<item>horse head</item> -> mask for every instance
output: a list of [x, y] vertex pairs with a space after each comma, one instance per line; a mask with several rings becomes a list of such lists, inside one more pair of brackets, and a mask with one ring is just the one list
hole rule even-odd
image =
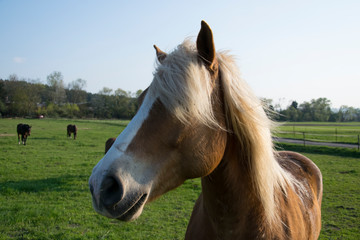
[[208, 175], [218, 166], [224, 154], [227, 138], [220, 86], [219, 72], [212, 32], [206, 23], [202, 22], [201, 29], [197, 37], [196, 46], [189, 42], [185, 42], [177, 47], [172, 53], [166, 54], [154, 45], [159, 63], [152, 82], [148, 89], [140, 96], [141, 104], [137, 113], [125, 129], [116, 140], [111, 148], [95, 167], [89, 180], [89, 184], [93, 199], [93, 206], [97, 212], [108, 217], [126, 221], [136, 219], [141, 213], [145, 204], [170, 190], [179, 186], [187, 179], [201, 177]]

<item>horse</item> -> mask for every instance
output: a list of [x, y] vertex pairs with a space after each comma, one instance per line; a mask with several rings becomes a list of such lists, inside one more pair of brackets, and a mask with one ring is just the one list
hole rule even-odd
[[71, 134], [72, 132], [74, 136], [74, 140], [76, 139], [77, 133], [77, 129], [76, 125], [71, 125], [70, 123], [67, 127], [67, 135], [70, 139], [71, 138]]
[[255, 95], [241, 77], [233, 57], [227, 52], [215, 50], [213, 33], [208, 24], [203, 21], [195, 44], [188, 39], [179, 45], [169, 54], [162, 51], [156, 46], [157, 64], [151, 84], [140, 96], [140, 106], [138, 112], [115, 141], [113, 146], [93, 169], [88, 182], [94, 209], [101, 215], [123, 221], [132, 221], [140, 216], [145, 205], [165, 193], [179, 186], [187, 179], [201, 178], [202, 191], [194, 206], [186, 231], [185, 239], [318, 239], [321, 227], [322, 177], [320, 170], [310, 159], [298, 153], [287, 151], [276, 151], [274, 145], [271, 132], [275, 125], [267, 115], [263, 104]]
[[110, 138], [106, 141], [105, 146], [105, 155], [107, 153], [113, 144], [115, 142], [116, 138]]
[[[23, 145], [26, 145], [26, 141], [28, 136], [30, 136], [31, 132], [31, 126], [27, 125], [29, 124], [23, 124], [21, 123], [17, 125], [17, 131], [18, 139], [18, 143], [21, 144], [22, 141]], [[21, 136], [21, 143], [20, 141], [20, 135]]]

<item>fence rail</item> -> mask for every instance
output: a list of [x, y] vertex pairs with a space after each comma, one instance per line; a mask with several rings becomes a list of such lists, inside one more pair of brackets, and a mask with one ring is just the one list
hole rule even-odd
[[[337, 129], [334, 134], [314, 133], [308, 132], [302, 131], [304, 132], [298, 131], [300, 132], [294, 131], [277, 131], [275, 135], [276, 135], [275, 140], [281, 142], [285, 142], [303, 144], [304, 146], [309, 145], [323, 145], [333, 147], [340, 147], [357, 148], [360, 152], [360, 134], [355, 135], [343, 134], [338, 134]], [[322, 144], [315, 144], [320, 143]]]

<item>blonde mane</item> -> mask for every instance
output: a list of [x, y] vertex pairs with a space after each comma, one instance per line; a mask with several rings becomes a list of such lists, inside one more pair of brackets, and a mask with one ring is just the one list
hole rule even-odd
[[[276, 159], [276, 155], [272, 141], [271, 131], [273, 124], [264, 111], [262, 102], [256, 97], [248, 86], [240, 77], [240, 73], [233, 58], [225, 52], [218, 52], [216, 56], [219, 64], [221, 82], [224, 98], [225, 111], [228, 124], [232, 128], [227, 130], [235, 134], [241, 145], [242, 155], [247, 156], [253, 185], [263, 206], [265, 218], [271, 225], [279, 221], [277, 201], [276, 196], [278, 191], [286, 193], [287, 187], [294, 188], [294, 184], [299, 185], [289, 173], [282, 169]], [[167, 56], [164, 62], [157, 67], [149, 92], [159, 98], [166, 108], [170, 111], [181, 121], [185, 123], [195, 119], [202, 123], [212, 127], [219, 126], [213, 114], [211, 97], [214, 86], [209, 72], [199, 60], [196, 48], [190, 41], [186, 40]]]
[[280, 218], [278, 215], [278, 199], [274, 196], [278, 196], [279, 192], [287, 193], [287, 187], [294, 189], [294, 185], [301, 190], [301, 184], [291, 175], [281, 167], [276, 159], [277, 155], [273, 144], [271, 130], [277, 125], [266, 115], [263, 104], [255, 95], [244, 80], [241, 79], [240, 74], [233, 57], [225, 53], [218, 53], [217, 58], [219, 62], [224, 95], [225, 108], [228, 124], [232, 127], [232, 131], [237, 137], [241, 146], [242, 155], [247, 156], [250, 169], [250, 174], [252, 177], [252, 181], [264, 209], [265, 219], [271, 224], [279, 222]]

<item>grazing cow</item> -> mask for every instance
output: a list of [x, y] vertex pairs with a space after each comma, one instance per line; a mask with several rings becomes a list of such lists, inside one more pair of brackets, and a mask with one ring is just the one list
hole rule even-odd
[[105, 154], [106, 154], [113, 144], [115, 142], [116, 138], [110, 138], [106, 141], [105, 146]]
[[67, 127], [67, 135], [70, 139], [71, 138], [71, 134], [72, 132], [74, 136], [74, 140], [76, 139], [77, 133], [77, 129], [76, 125], [71, 125], [70, 123]]
[[[21, 123], [17, 125], [18, 142], [20, 144], [22, 142], [24, 146], [25, 144], [26, 146], [26, 141], [28, 136], [30, 136], [31, 130], [31, 126], [27, 125], [29, 124], [23, 124]], [[20, 134], [21, 136], [21, 142], [20, 141]]]

